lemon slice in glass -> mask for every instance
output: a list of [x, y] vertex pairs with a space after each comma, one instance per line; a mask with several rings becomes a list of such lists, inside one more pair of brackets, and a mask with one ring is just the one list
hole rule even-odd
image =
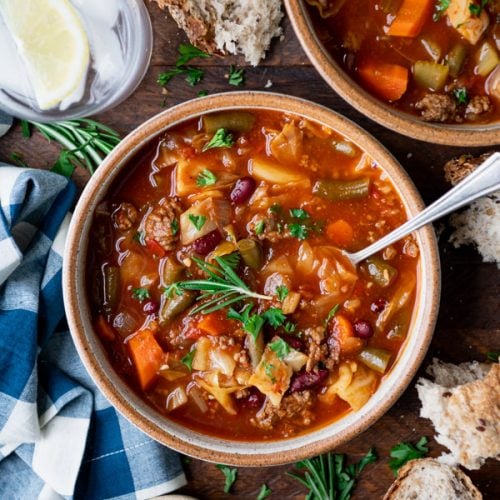
[[9, 31], [14, 39], [24, 63], [40, 109], [45, 110], [56, 106], [76, 91], [85, 79], [90, 58], [89, 42], [80, 17], [69, 0], [0, 0], [0, 13], [3, 17]]

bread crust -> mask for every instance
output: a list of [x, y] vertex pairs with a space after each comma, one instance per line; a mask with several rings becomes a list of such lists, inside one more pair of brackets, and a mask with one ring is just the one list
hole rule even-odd
[[[443, 464], [432, 458], [412, 460], [400, 468], [397, 478], [386, 493], [383, 500], [411, 500], [433, 498], [438, 498], [442, 499], [455, 498], [463, 500], [482, 500], [482, 495], [467, 475], [463, 473], [460, 469]], [[439, 485], [432, 482], [432, 471], [439, 469], [443, 477], [448, 479], [449, 491], [439, 491]], [[420, 479], [419, 474], [426, 476], [426, 481], [422, 482], [418, 480]]]

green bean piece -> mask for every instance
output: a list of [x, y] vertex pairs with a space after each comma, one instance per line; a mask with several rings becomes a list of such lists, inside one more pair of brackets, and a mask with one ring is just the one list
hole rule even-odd
[[263, 258], [262, 249], [259, 243], [254, 240], [250, 239], [240, 239], [237, 244], [239, 250], [245, 264], [252, 269], [257, 270], [262, 268], [263, 262]]
[[447, 65], [437, 63], [428, 61], [416, 61], [413, 67], [413, 75], [414, 79], [418, 85], [427, 89], [435, 91], [442, 90], [448, 77], [449, 69]]
[[446, 57], [446, 61], [449, 68], [449, 74], [454, 78], [460, 74], [462, 70], [468, 53], [467, 48], [464, 44], [459, 43], [454, 45]]
[[103, 273], [103, 305], [105, 312], [110, 313], [114, 311], [118, 303], [119, 298], [120, 280], [120, 272], [118, 267], [112, 266], [105, 266]]
[[378, 372], [382, 374], [386, 372], [391, 356], [391, 352], [383, 349], [377, 348], [373, 348], [369, 347], [362, 350], [358, 355], [358, 359], [368, 367], [373, 370]]
[[162, 284], [166, 287], [172, 284], [182, 280], [184, 275], [185, 267], [174, 258], [168, 256], [162, 263], [161, 275], [162, 277]]
[[313, 194], [331, 201], [343, 201], [347, 200], [367, 197], [369, 193], [370, 183], [370, 178], [365, 177], [351, 181], [329, 180], [323, 180], [317, 181], [313, 188]]
[[181, 290], [178, 295], [175, 291], [169, 299], [164, 294], [162, 297], [162, 301], [160, 309], [160, 322], [163, 326], [170, 323], [177, 316], [186, 310], [194, 301], [196, 297], [196, 293], [191, 291]]
[[393, 283], [396, 278], [398, 273], [397, 269], [392, 266], [379, 257], [374, 256], [367, 259], [363, 265], [363, 267], [371, 279], [378, 285], [384, 288], [389, 286]]
[[252, 113], [241, 111], [229, 111], [225, 112], [213, 113], [203, 115], [202, 120], [205, 132], [210, 133], [214, 133], [221, 128], [239, 132], [247, 132], [252, 129], [256, 118]]

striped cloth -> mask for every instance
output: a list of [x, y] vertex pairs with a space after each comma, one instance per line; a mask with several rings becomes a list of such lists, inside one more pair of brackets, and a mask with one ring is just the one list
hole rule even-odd
[[119, 498], [148, 498], [175, 490], [186, 483], [177, 454], [153, 441], [135, 428], [112, 408], [93, 384], [80, 362], [65, 323], [61, 287], [61, 265], [66, 231], [69, 220], [68, 212], [75, 197], [75, 186], [66, 179], [50, 172], [0, 165], [0, 499]]

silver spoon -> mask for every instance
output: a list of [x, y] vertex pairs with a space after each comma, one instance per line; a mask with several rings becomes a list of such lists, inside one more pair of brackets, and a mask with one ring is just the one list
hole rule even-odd
[[417, 215], [379, 240], [367, 247], [355, 253], [342, 252], [351, 262], [355, 266], [367, 258], [425, 225], [471, 202], [476, 199], [487, 195], [500, 189], [500, 152], [495, 152], [473, 172], [453, 188]]

